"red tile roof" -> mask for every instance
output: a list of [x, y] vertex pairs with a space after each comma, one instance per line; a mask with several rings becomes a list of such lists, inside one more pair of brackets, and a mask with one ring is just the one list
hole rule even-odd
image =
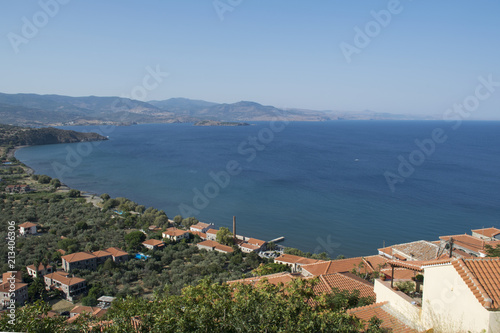
[[58, 281], [63, 284], [69, 286], [77, 284], [86, 281], [85, 279], [74, 277], [68, 277], [68, 274], [67, 274], [60, 272], [55, 272], [53, 273], [48, 274], [43, 278], [47, 278]]
[[461, 235], [441, 236], [440, 239], [442, 240], [449, 241], [452, 237], [455, 245], [459, 246], [477, 253], [484, 253], [484, 249], [485, 245], [490, 245], [494, 247], [498, 244], [500, 246], [500, 241], [485, 241], [475, 237], [465, 234]]
[[[357, 258], [352, 258], [322, 262], [302, 266], [302, 270], [304, 270], [315, 276], [318, 276], [324, 274], [328, 274], [344, 272], [349, 272], [355, 269], [361, 272], [373, 272], [374, 269], [371, 268], [364, 259], [363, 257], [355, 257]], [[363, 266], [360, 268], [360, 264]]]
[[175, 228], [169, 228], [167, 231], [163, 232], [162, 236], [165, 237], [165, 235], [172, 237], [176, 237], [181, 236], [189, 232], [184, 230], [183, 230], [173, 227]]
[[235, 252], [234, 251], [232, 247], [223, 245], [215, 241], [210, 240], [206, 240], [198, 243], [196, 244], [202, 246], [210, 247], [217, 250], [229, 253]]
[[[395, 268], [394, 271], [394, 277], [392, 277], [396, 280], [410, 280], [418, 274], [416, 270], [414, 270], [403, 268]], [[391, 277], [392, 273], [392, 268], [385, 268], [381, 270], [381, 273], [385, 274], [387, 276]]]
[[347, 310], [347, 313], [351, 314], [364, 321], [368, 323], [370, 319], [374, 316], [382, 320], [381, 327], [389, 329], [394, 333], [416, 333], [420, 332], [405, 325], [402, 321], [391, 315], [390, 311], [386, 310], [386, 307], [388, 307], [388, 302], [383, 302], [370, 305]]
[[208, 234], [217, 234], [218, 230], [214, 229], [210, 229], [205, 233]]
[[[11, 284], [8, 282], [4, 282], [0, 284], [0, 292], [7, 293], [11, 292]], [[14, 285], [14, 290], [16, 291], [28, 285], [27, 283], [15, 282]]]
[[499, 234], [500, 234], [500, 229], [499, 229], [492, 227], [491, 228], [487, 228], [471, 230], [472, 232], [477, 233], [483, 235], [487, 237], [493, 237]]
[[160, 240], [154, 239], [148, 239], [142, 243], [143, 245], [158, 246], [156, 247], [164, 245], [164, 242]]
[[281, 254], [280, 256], [274, 259], [274, 262], [278, 262], [276, 261], [292, 264], [305, 265], [326, 262], [322, 260], [320, 260], [307, 258], [299, 256], [288, 254]]
[[481, 304], [487, 309], [500, 309], [500, 258], [496, 257], [497, 258], [485, 258], [463, 259], [455, 260], [452, 262], [453, 266]]
[[101, 250], [99, 251], [92, 252], [93, 255], [99, 258], [101, 257], [112, 256], [111, 253], [110, 253], [106, 251]]
[[19, 227], [26, 228], [36, 227], [37, 225], [37, 224], [29, 222], [25, 222], [21, 224], [20, 223]]
[[238, 246], [252, 250], [256, 250], [260, 249], [260, 246], [258, 246], [251, 244], [246, 243], [242, 243]]
[[346, 290], [351, 291], [358, 290], [360, 293], [360, 297], [371, 297], [376, 298], [376, 294], [374, 292], [374, 285], [369, 282], [350, 273], [335, 273], [333, 274], [323, 275], [319, 276], [319, 280], [318, 284], [314, 286], [315, 293], [331, 293], [333, 289]]
[[207, 237], [206, 233], [204, 233], [197, 231], [189, 231], [190, 233], [194, 235], [198, 235], [200, 238], [204, 239], [208, 238]]
[[96, 258], [94, 255], [86, 252], [78, 252], [76, 253], [75, 253], [63, 256], [62, 259], [68, 262], [77, 262], [79, 261], [92, 259]]
[[389, 260], [388, 263], [390, 266], [399, 267], [405, 268], [421, 272], [423, 271], [424, 266], [441, 265], [450, 263], [450, 262], [455, 259], [451, 258], [446, 258], [442, 259], [429, 260], [421, 261], [407, 261], [393, 260]]
[[385, 257], [381, 255], [374, 255], [370, 256], [364, 257], [365, 261], [366, 262], [371, 266], [373, 270], [377, 271], [382, 268], [387, 266], [388, 259]]
[[22, 282], [22, 272], [20, 271], [17, 271], [13, 272], [7, 272], [2, 274], [2, 283], [8, 282], [7, 281], [7, 279], [11, 278], [12, 276], [14, 277], [16, 282]]
[[247, 241], [247, 243], [261, 247], [266, 243], [265, 241], [253, 238], [249, 238]]
[[[52, 268], [54, 266], [48, 265], [44, 266], [41, 262], [38, 267], [38, 268], [37, 272], [46, 269]], [[35, 270], [34, 264], [30, 265], [29, 265], [26, 267], [32, 269], [30, 270]]]
[[128, 255], [128, 253], [118, 248], [114, 247], [110, 247], [110, 248], [104, 250], [107, 252], [111, 253], [112, 256], [116, 257], [125, 256], [123, 255]]
[[213, 225], [211, 224], [210, 224], [202, 222], [198, 222], [197, 224], [190, 226], [197, 229], [202, 229], [207, 228]]

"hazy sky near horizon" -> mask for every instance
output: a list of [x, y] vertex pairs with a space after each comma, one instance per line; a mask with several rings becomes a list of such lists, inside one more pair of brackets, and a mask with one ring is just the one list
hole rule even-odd
[[[441, 115], [456, 103], [473, 102], [480, 76], [500, 82], [500, 3], [496, 1], [430, 0], [372, 1], [220, 0], [116, 1], [76, 0], [4, 1], [0, 2], [0, 92], [17, 93], [59, 94], [74, 96], [128, 96], [148, 86], [143, 100], [164, 99], [182, 97], [227, 103], [248, 100], [267, 105], [325, 110], [359, 111], [368, 109], [379, 112]], [[471, 119], [500, 119], [500, 83], [484, 97], [487, 88], [481, 88], [482, 97], [470, 115]], [[170, 73], [167, 77], [160, 76], [158, 82], [148, 77], [148, 68]]]

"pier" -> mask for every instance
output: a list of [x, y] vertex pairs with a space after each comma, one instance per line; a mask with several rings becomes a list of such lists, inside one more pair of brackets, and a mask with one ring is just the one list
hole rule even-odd
[[283, 236], [279, 237], [269, 241], [268, 243], [273, 242], [273, 243], [277, 243], [285, 240], [285, 238], [286, 237]]

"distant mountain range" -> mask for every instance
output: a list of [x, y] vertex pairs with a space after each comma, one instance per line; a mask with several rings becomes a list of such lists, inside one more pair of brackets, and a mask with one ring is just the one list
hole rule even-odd
[[27, 126], [48, 126], [105, 124], [126, 125], [142, 123], [156, 123], [195, 122], [205, 120], [209, 120], [225, 122], [240, 121], [269, 121], [277, 118], [290, 121], [316, 121], [360, 119], [386, 120], [393, 119], [430, 119], [430, 118], [380, 113], [369, 111], [356, 112], [322, 111], [299, 109], [281, 109], [271, 106], [266, 106], [253, 102], [245, 101], [229, 104], [221, 104], [204, 101], [181, 98], [173, 98], [165, 100], [144, 102], [121, 97], [73, 97], [57, 95], [17, 94], [6, 94], [0, 93], [0, 123]]

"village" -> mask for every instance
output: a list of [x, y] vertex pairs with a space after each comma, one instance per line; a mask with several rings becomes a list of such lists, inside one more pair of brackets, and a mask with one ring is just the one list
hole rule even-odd
[[[265, 282], [273, 284], [286, 284], [295, 279], [318, 279], [314, 289], [315, 294], [330, 293], [345, 290], [350, 292], [359, 291], [359, 297], [371, 297], [375, 302], [370, 305], [351, 309], [347, 312], [365, 321], [374, 316], [383, 320], [382, 326], [397, 332], [426, 332], [431, 329], [441, 332], [479, 331], [478, 327], [492, 333], [500, 330], [500, 257], [488, 257], [488, 251], [500, 245], [500, 230], [494, 227], [470, 230], [472, 234], [446, 235], [432, 241], [420, 240], [408, 243], [398, 244], [374, 250], [374, 254], [360, 257], [332, 260], [324, 260], [308, 258], [277, 251], [274, 243], [236, 234], [236, 220], [233, 216], [232, 245], [220, 244], [217, 235], [222, 229], [216, 229], [213, 223], [199, 222], [187, 228], [170, 226], [163, 230], [155, 226], [150, 226], [150, 231], [162, 230], [162, 240], [150, 238], [142, 242], [143, 251], [162, 251], [167, 242], [180, 242], [194, 237], [199, 238], [199, 242], [191, 244], [201, 250], [231, 253], [238, 249], [245, 253], [255, 253], [268, 257], [274, 253], [274, 263], [284, 265], [287, 269], [278, 273], [228, 281], [228, 284], [240, 283], [254, 285]], [[39, 263], [37, 268], [33, 264], [26, 267], [28, 274], [33, 277], [42, 276], [47, 290], [59, 290], [64, 300], [74, 301], [87, 292], [87, 281], [71, 273], [76, 269], [95, 270], [109, 260], [120, 263], [133, 259], [147, 260], [148, 256], [141, 253], [132, 254], [114, 246], [97, 251], [66, 254], [62, 248], [60, 268]], [[12, 301], [8, 289], [14, 289], [14, 301], [21, 306], [28, 300], [28, 284], [23, 283], [21, 272], [3, 272], [0, 297], [3, 306], [7, 307]], [[114, 299], [110, 296], [101, 296], [97, 306], [84, 306], [77, 303], [67, 314], [69, 323], [85, 312], [99, 318], [104, 315]], [[36, 237], [39, 227], [36, 223], [26, 222], [19, 225], [18, 237]], [[49, 315], [55, 316], [60, 314], [51, 311]]]

